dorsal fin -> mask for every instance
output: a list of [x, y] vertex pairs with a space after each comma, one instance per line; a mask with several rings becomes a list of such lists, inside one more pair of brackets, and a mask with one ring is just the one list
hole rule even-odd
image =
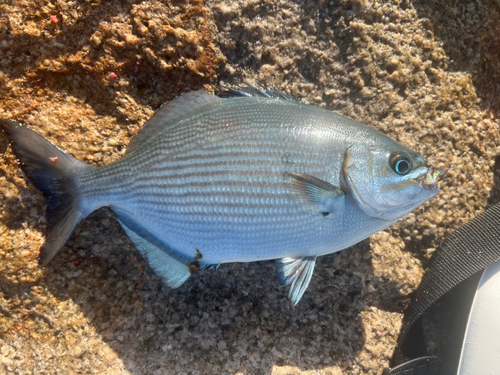
[[252, 85], [246, 82], [245, 82], [240, 85], [235, 86], [235, 88], [225, 87], [227, 86], [221, 86], [218, 96], [225, 98], [244, 97], [255, 97], [274, 98], [278, 99], [295, 101], [299, 102], [299, 100], [289, 93], [281, 91], [272, 85], [266, 86], [258, 82], [256, 83], [258, 87]]
[[216, 96], [210, 94], [202, 90], [197, 91], [191, 91], [183, 94], [175, 98], [158, 110], [143, 126], [134, 137], [128, 146], [126, 152], [128, 154], [138, 147], [141, 143], [162, 127], [166, 123], [174, 119], [184, 115], [194, 110], [209, 104], [213, 104], [219, 100]]

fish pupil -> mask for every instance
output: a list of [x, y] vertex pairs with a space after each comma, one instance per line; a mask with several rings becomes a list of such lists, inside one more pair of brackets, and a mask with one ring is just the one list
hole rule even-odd
[[398, 162], [396, 166], [396, 169], [398, 173], [405, 173], [409, 168], [409, 164], [406, 160], [402, 160]]

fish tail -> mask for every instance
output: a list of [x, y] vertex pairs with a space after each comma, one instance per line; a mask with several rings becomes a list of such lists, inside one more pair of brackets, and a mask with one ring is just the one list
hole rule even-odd
[[6, 119], [0, 119], [0, 127], [9, 138], [14, 153], [19, 160], [22, 168], [29, 180], [42, 192], [47, 204], [47, 217], [49, 225], [49, 230], [45, 243], [40, 250], [39, 265], [46, 266], [62, 248], [78, 224], [90, 213], [85, 210], [74, 179], [85, 170], [93, 167], [82, 162], [61, 150], [37, 133], [15, 121]]

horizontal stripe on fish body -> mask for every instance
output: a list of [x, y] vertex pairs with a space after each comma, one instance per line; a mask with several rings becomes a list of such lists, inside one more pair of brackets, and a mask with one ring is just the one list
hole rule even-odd
[[14, 121], [0, 119], [0, 125], [8, 135], [28, 177], [43, 192], [52, 221], [47, 241], [41, 251], [41, 264], [46, 265], [63, 246], [76, 226], [93, 211], [103, 206], [110, 206], [125, 231], [137, 249], [169, 286], [178, 287], [195, 271], [209, 264], [282, 258], [279, 272], [282, 283], [290, 286], [290, 299], [295, 305], [306, 289], [313, 272], [316, 257], [346, 248], [385, 228], [439, 192], [436, 186], [442, 172], [429, 167], [421, 156], [372, 128], [328, 111], [290, 100], [290, 96], [273, 89], [259, 88], [246, 85], [236, 89], [224, 89], [227, 95], [239, 97], [228, 100], [219, 99], [205, 92], [189, 92], [175, 99], [156, 113], [131, 141], [123, 158], [101, 168], [93, 168], [73, 158], [34, 132]]
[[[239, 236], [257, 230], [262, 232], [268, 243], [280, 250], [276, 258], [289, 247], [320, 247], [322, 243], [331, 242], [332, 234], [340, 237], [344, 225], [334, 224], [335, 213], [330, 219], [327, 229], [318, 229], [317, 225], [326, 225], [319, 214], [314, 215], [303, 208], [285, 183], [284, 172], [307, 173], [339, 185], [342, 157], [346, 147], [342, 142], [336, 142], [339, 131], [324, 119], [321, 139], [316, 135], [308, 135], [311, 126], [319, 126], [311, 120], [310, 108], [273, 101], [259, 100], [257, 104], [235, 100], [234, 109], [225, 102], [223, 108], [215, 108], [195, 118], [185, 119], [164, 128], [137, 148], [133, 153], [116, 162], [117, 172], [110, 171], [102, 174], [104, 181], [86, 181], [87, 186], [109, 185], [105, 200], [133, 213], [143, 221], [152, 220], [159, 226], [151, 225], [153, 232], [160, 233], [163, 226], [163, 239], [180, 251], [187, 246], [182, 237], [195, 238], [214, 262], [224, 261], [224, 247], [233, 246], [236, 251], [254, 251], [265, 242], [254, 235], [255, 241], [236, 243]], [[211, 231], [218, 233], [233, 233], [234, 238], [222, 239], [220, 234], [212, 241], [204, 241], [201, 235]], [[306, 239], [292, 244], [289, 239], [306, 235]], [[102, 169], [113, 169], [116, 165], [108, 165]], [[302, 112], [290, 114], [291, 108]], [[329, 235], [317, 236], [321, 230]], [[211, 248], [218, 255], [210, 256]], [[344, 144], [350, 138], [344, 135]], [[119, 173], [127, 174], [123, 180]], [[253, 112], [258, 108], [258, 116]], [[119, 167], [126, 162], [127, 167]], [[332, 115], [325, 111], [324, 116]]]
[[[312, 113], [308, 107], [299, 108], [295, 105], [290, 108], [296, 110], [292, 115], [287, 105], [276, 101], [265, 101], [257, 103], [235, 100], [235, 103], [221, 103], [219, 108], [206, 112], [201, 116], [184, 120], [166, 127], [138, 147], [145, 148], [150, 155], [161, 153], [171, 157], [178, 153], [191, 149], [207, 146], [214, 143], [220, 145], [225, 140], [248, 137], [261, 140], [272, 139], [284, 142], [292, 139], [296, 145], [303, 141], [307, 145], [308, 139], [308, 127], [325, 127], [324, 134], [332, 137], [341, 138], [347, 143], [352, 140], [348, 131], [342, 132], [341, 126], [336, 129], [331, 125], [331, 112], [324, 111], [324, 119], [317, 118], [317, 113]], [[256, 112], [266, 112], [267, 116], [260, 114], [261, 122], [258, 117], [245, 115], [245, 107], [249, 107]], [[319, 139], [314, 135], [309, 135], [314, 141], [311, 146], [319, 146], [326, 143], [323, 139]], [[232, 121], [222, 124], [227, 119]], [[311, 117], [316, 114], [316, 119]], [[346, 133], [341, 135], [337, 133]]]

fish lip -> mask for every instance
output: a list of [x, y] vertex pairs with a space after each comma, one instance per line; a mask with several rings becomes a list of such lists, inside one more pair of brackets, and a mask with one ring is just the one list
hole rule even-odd
[[437, 188], [437, 185], [440, 179], [439, 177], [443, 174], [443, 170], [437, 169], [431, 166], [432, 167], [429, 167], [427, 171], [419, 175], [415, 180], [423, 189], [428, 190], [433, 190]]

